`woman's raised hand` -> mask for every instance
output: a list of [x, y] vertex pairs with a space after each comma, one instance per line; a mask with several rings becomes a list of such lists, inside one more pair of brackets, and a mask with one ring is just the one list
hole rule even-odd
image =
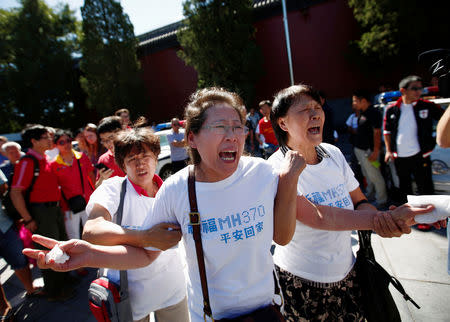
[[300, 152], [290, 150], [286, 152], [284, 160], [284, 164], [281, 173], [294, 176], [297, 178], [301, 173], [306, 166], [306, 161]]
[[74, 239], [67, 241], [59, 241], [36, 234], [31, 237], [33, 241], [51, 250], [56, 245], [70, 257], [65, 263], [59, 264], [52, 259], [47, 263], [44, 256], [50, 251], [48, 250], [41, 250], [25, 248], [22, 253], [29, 257], [37, 260], [38, 267], [42, 269], [51, 269], [55, 271], [60, 271], [62, 272], [74, 270], [79, 268], [89, 266], [89, 261], [91, 257], [91, 244], [82, 240]]

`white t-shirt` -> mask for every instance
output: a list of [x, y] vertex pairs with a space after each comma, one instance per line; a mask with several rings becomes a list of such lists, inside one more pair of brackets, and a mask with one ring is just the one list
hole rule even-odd
[[396, 135], [397, 153], [398, 157], [407, 157], [415, 155], [420, 152], [420, 146], [418, 141], [417, 132], [417, 125], [416, 120], [414, 115], [413, 104], [406, 104], [402, 103], [400, 109], [400, 116], [399, 120], [397, 136]]
[[45, 153], [49, 161], [50, 161], [54, 160], [59, 153], [59, 149], [56, 147], [50, 150], [46, 150]]
[[[222, 181], [210, 183], [196, 182], [196, 193], [201, 222], [201, 231], [211, 308], [215, 319], [232, 318], [270, 304], [274, 296], [273, 261], [270, 251], [273, 234], [273, 212], [274, 200], [277, 190], [278, 176], [268, 162], [259, 158], [241, 157], [237, 170], [230, 176]], [[157, 194], [151, 216], [146, 217], [144, 227], [149, 227], [161, 222], [180, 223], [188, 268], [188, 297], [191, 320], [195, 322], [203, 321], [203, 299], [194, 241], [189, 223], [189, 215], [190, 209], [187, 184], [188, 168], [186, 167], [167, 179]]]
[[[134, 320], [139, 320], [146, 316], [151, 312], [179, 303], [186, 295], [186, 284], [181, 259], [177, 249], [172, 249], [161, 253], [157, 259], [151, 264], [142, 268], [128, 270], [128, 280], [132, 311]], [[142, 229], [142, 224], [146, 216], [151, 216], [151, 208], [155, 199], [138, 194], [128, 179], [124, 203], [122, 222], [121, 226], [128, 229]], [[94, 204], [99, 204], [108, 210], [115, 221], [115, 215], [119, 207], [121, 186], [124, 178], [120, 177], [114, 177], [104, 181], [93, 193], [86, 208], [88, 215], [92, 210]], [[120, 280], [118, 270], [108, 270], [108, 278], [117, 282]]]
[[[310, 280], [325, 283], [336, 282], [342, 280], [352, 268], [355, 260], [351, 246], [351, 231], [328, 231], [311, 228], [297, 220], [295, 233], [290, 243], [285, 246], [276, 246], [274, 257], [275, 264], [297, 276]], [[307, 165], [299, 177], [298, 186], [298, 195], [302, 195], [315, 204], [325, 205], [353, 210], [353, 204], [349, 193], [357, 188], [359, 184], [341, 152], [338, 148], [330, 144], [322, 143], [321, 145], [331, 157], [324, 157], [321, 162], [315, 165]], [[278, 150], [268, 160], [277, 168], [283, 156], [282, 152]]]

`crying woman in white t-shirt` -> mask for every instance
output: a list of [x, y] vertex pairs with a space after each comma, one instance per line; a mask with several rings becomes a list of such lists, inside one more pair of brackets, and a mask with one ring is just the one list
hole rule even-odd
[[413, 208], [405, 204], [390, 212], [379, 212], [367, 200], [361, 191], [353, 173], [340, 150], [333, 145], [322, 143], [322, 131], [325, 118], [318, 93], [311, 87], [306, 85], [297, 85], [285, 89], [276, 94], [272, 109], [271, 118], [275, 133], [281, 148], [268, 159], [277, 168], [285, 153], [291, 150], [299, 152], [305, 159], [307, 164], [299, 178], [297, 188], [297, 219], [294, 237], [288, 245], [276, 247], [274, 256], [285, 300], [285, 316], [288, 321], [297, 321], [302, 320], [315, 321], [325, 319], [334, 321], [341, 320], [359, 321], [365, 319], [359, 303], [360, 291], [353, 267], [355, 260], [351, 247], [351, 230], [374, 230], [381, 236], [392, 237], [411, 232], [409, 226], [414, 224], [414, 216], [432, 209]]
[[[274, 267], [270, 251], [272, 240], [282, 245], [289, 243], [295, 231], [296, 200], [297, 196], [296, 187], [298, 177], [306, 164], [298, 152], [289, 152], [283, 160], [281, 170], [277, 171], [263, 158], [242, 157], [247, 129], [245, 125], [245, 108], [241, 99], [238, 95], [219, 88], [206, 88], [198, 91], [192, 95], [185, 112], [186, 126], [186, 139], [191, 160], [195, 167], [195, 185], [200, 222], [202, 244], [211, 312], [207, 314], [216, 320], [252, 314], [264, 315], [266, 321], [283, 321], [273, 302], [277, 300], [273, 271]], [[59, 247], [71, 257], [65, 264], [47, 263], [43, 260], [44, 251], [27, 250], [25, 254], [37, 258], [40, 266], [60, 270], [67, 270], [79, 266], [109, 267], [121, 269], [146, 265], [153, 260], [154, 248], [145, 249], [138, 247], [147, 246], [160, 248], [173, 245], [165, 242], [164, 229], [157, 229], [159, 246], [155, 244], [153, 228], [165, 223], [177, 224], [181, 231], [187, 265], [187, 285], [189, 310], [191, 321], [204, 321], [204, 302], [193, 236], [193, 228], [189, 221], [190, 206], [188, 196], [188, 167], [169, 177], [156, 194], [154, 203], [145, 220], [143, 228], [150, 227], [147, 234], [138, 231], [129, 235], [129, 240], [123, 244], [138, 246], [99, 246], [80, 241], [60, 242]], [[35, 236], [35, 241], [51, 248], [59, 242]]]

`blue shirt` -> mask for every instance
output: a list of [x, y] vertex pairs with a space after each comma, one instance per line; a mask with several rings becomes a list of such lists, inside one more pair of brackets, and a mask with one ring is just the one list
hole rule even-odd
[[[6, 233], [11, 226], [13, 225], [13, 221], [7, 216], [3, 210], [1, 200], [0, 198], [0, 230], [2, 233]], [[1, 170], [0, 171], [0, 185], [2, 185], [5, 183], [7, 183], [7, 180], [5, 176]]]
[[9, 185], [10, 184], [12, 183], [8, 181], [13, 178], [10, 177], [14, 169], [14, 165], [8, 160], [9, 161], [4, 162], [0, 165], [0, 169], [6, 177]]
[[[171, 160], [174, 161], [181, 161], [187, 159], [188, 157], [186, 150], [184, 147], [175, 147], [170, 144], [171, 156]], [[167, 140], [168, 138], [169, 143], [171, 143], [175, 140], [179, 142], [183, 140], [185, 135], [183, 130], [180, 129], [178, 133], [174, 133], [172, 129], [172, 133], [167, 135]]]

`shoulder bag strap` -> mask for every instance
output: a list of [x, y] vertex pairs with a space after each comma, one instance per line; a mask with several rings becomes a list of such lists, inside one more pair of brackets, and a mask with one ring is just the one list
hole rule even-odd
[[35, 183], [40, 173], [40, 169], [39, 162], [36, 157], [35, 157], [31, 155], [27, 154], [21, 158], [21, 160], [27, 158], [31, 159], [33, 162], [33, 176], [30, 185], [26, 190], [24, 195], [25, 203], [29, 203], [30, 201], [30, 195], [33, 189]]
[[[126, 177], [123, 182], [121, 187], [120, 200], [118, 209], [116, 213], [116, 221], [115, 219], [116, 224], [121, 225], [123, 214], [124, 201], [126, 192], [127, 181]], [[120, 273], [120, 285], [121, 299], [123, 295], [128, 294], [128, 285], [127, 270], [121, 270]]]
[[188, 191], [190, 207], [190, 211], [189, 215], [190, 219], [190, 224], [193, 230], [193, 236], [195, 244], [200, 277], [203, 296], [203, 303], [204, 319], [206, 322], [206, 316], [210, 317], [213, 322], [212, 311], [210, 305], [209, 296], [206, 273], [203, 249], [202, 244], [200, 228], [200, 216], [198, 211], [195, 187], [195, 167], [191, 164], [188, 169], [189, 170], [188, 183]]
[[[123, 214], [124, 200], [126, 192], [127, 180], [125, 177], [121, 186], [120, 199], [118, 210], [117, 209], [115, 220], [114, 222], [119, 225], [121, 225]], [[120, 294], [121, 298], [125, 295], [129, 294], [128, 293], [128, 285], [127, 270], [120, 270], [120, 282], [119, 280], [120, 286]], [[98, 274], [99, 278], [100, 276], [104, 276], [104, 268], [99, 268]]]
[[[81, 166], [80, 163], [80, 159], [76, 158], [76, 156], [74, 156], [76, 159], [78, 166], [80, 177], [81, 184], [82, 188], [83, 196], [85, 192], [84, 189], [84, 183], [83, 179]], [[126, 180], [125, 181], [126, 183]]]

